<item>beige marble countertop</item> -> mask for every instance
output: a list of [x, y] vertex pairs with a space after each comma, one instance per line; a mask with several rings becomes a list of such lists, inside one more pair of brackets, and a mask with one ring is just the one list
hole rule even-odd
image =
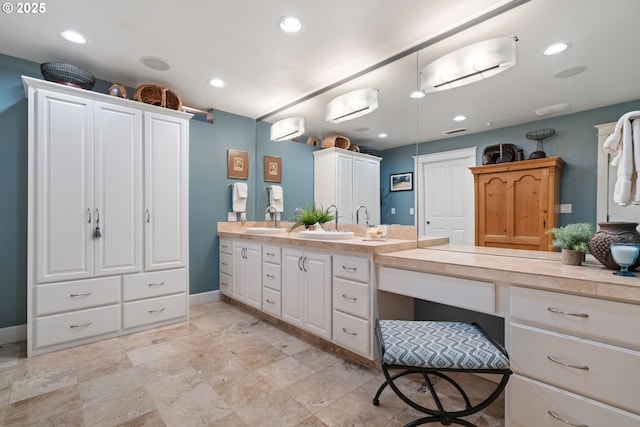
[[619, 301], [640, 304], [640, 274], [636, 277], [625, 277], [614, 275], [612, 270], [606, 269], [596, 260], [589, 255], [581, 267], [561, 264], [561, 254], [557, 252], [544, 252], [446, 244], [424, 248], [416, 248], [374, 255], [375, 263], [384, 266], [409, 270], [484, 280], [496, 283], [504, 283]]

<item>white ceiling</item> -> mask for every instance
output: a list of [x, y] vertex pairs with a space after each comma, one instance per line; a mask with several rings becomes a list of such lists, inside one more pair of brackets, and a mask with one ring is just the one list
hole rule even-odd
[[[507, 7], [515, 2], [499, 0], [325, 0], [321, 2], [286, 0], [193, 0], [182, 2], [167, 0], [114, 0], [108, 1], [64, 0], [47, 3], [43, 14], [3, 13], [0, 29], [0, 53], [38, 62], [57, 61], [72, 63], [93, 73], [98, 78], [135, 87], [144, 83], [162, 84], [177, 92], [186, 106], [206, 110], [213, 108], [253, 118], [265, 117], [268, 122], [295, 115], [304, 115], [309, 132], [319, 137], [335, 131], [350, 136], [353, 141], [379, 149], [415, 142], [417, 121], [420, 141], [444, 138], [443, 131], [465, 126], [469, 133], [487, 130], [487, 121], [498, 127], [537, 120], [534, 109], [567, 101], [571, 106], [569, 113], [640, 98], [640, 60], [637, 44], [640, 39], [640, 2], [636, 0], [531, 0], [493, 18], [275, 115], [270, 113], [440, 35], [500, 7]], [[417, 84], [417, 71], [438, 57], [456, 49], [481, 40], [506, 35], [517, 35], [517, 65], [504, 73], [473, 85], [428, 95], [416, 104], [407, 97]], [[380, 89], [380, 108], [369, 116], [331, 126], [322, 120], [325, 102], [347, 90], [370, 86]], [[303, 21], [303, 31], [295, 36], [282, 33], [276, 25], [277, 18], [293, 13]], [[144, 66], [139, 59], [144, 56], [164, 57], [172, 66], [169, 71], [155, 71]], [[542, 50], [553, 41], [570, 42], [570, 50], [556, 57], [543, 57]], [[89, 43], [75, 46], [59, 37], [60, 32], [69, 28], [85, 35]], [[574, 66], [587, 66], [586, 71], [572, 78], [556, 79], [553, 74]], [[213, 76], [224, 80], [227, 87], [216, 89], [206, 84]], [[450, 120], [460, 112], [469, 118], [461, 124]], [[385, 141], [374, 136], [383, 131], [390, 135]]]

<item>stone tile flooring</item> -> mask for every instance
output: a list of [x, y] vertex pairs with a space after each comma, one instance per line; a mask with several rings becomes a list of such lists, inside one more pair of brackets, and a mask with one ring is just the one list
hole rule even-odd
[[[25, 342], [0, 346], [0, 425], [7, 426], [67, 427], [72, 426], [322, 426], [401, 426], [422, 415], [407, 406], [387, 387], [380, 398], [380, 407], [373, 406], [372, 398], [383, 379], [382, 374], [341, 359], [317, 348], [229, 304], [216, 302], [191, 307], [190, 321], [179, 324], [30, 358], [25, 358]], [[504, 402], [502, 397], [482, 413], [467, 418], [479, 426], [504, 426]], [[465, 388], [472, 396], [484, 394], [488, 381], [474, 377]], [[419, 382], [408, 379], [405, 384], [411, 394], [420, 393], [427, 397]], [[437, 388], [447, 385], [438, 383]]]

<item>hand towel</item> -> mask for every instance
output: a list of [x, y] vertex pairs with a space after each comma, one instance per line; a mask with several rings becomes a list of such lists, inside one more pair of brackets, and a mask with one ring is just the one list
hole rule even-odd
[[[603, 145], [604, 150], [611, 154], [618, 154], [612, 159], [611, 166], [618, 166], [617, 175], [617, 180], [614, 188], [613, 197], [613, 201], [619, 205], [625, 206], [631, 203], [640, 204], [640, 178], [638, 174], [640, 171], [640, 111], [632, 111], [623, 115], [617, 122], [613, 133], [608, 137]], [[632, 180], [635, 172], [636, 179]]]
[[240, 182], [235, 182], [233, 186], [232, 198], [233, 212], [239, 213], [246, 212], [246, 204], [248, 193], [248, 188], [246, 183]]
[[283, 192], [282, 186], [272, 185], [270, 189], [270, 205], [274, 207], [276, 211], [280, 213], [284, 211]]

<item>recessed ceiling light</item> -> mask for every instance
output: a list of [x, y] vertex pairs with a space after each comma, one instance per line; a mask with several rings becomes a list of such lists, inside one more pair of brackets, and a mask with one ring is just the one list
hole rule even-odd
[[453, 118], [454, 121], [458, 121], [458, 122], [466, 120], [466, 116], [462, 115], [458, 115]]
[[569, 46], [565, 43], [557, 43], [549, 46], [543, 51], [544, 55], [549, 56], [558, 54], [565, 51], [568, 47]]
[[385, 133], [380, 133], [379, 135], [378, 133], [378, 138], [385, 138], [389, 136]]
[[278, 23], [279, 27], [285, 32], [290, 33], [296, 33], [302, 30], [302, 24], [300, 20], [293, 16], [287, 16], [279, 18]]
[[410, 94], [410, 98], [417, 99], [423, 98], [425, 95], [426, 94], [422, 91], [416, 90]]
[[151, 56], [145, 56], [140, 59], [143, 64], [149, 68], [159, 71], [165, 71], [169, 70], [171, 66], [169, 62], [163, 58]]
[[74, 31], [67, 30], [62, 32], [61, 35], [65, 40], [78, 44], [85, 44], [87, 41], [85, 37], [81, 34]]
[[218, 78], [214, 78], [214, 79], [209, 80], [208, 83], [210, 86], [220, 88], [225, 86], [225, 85], [224, 81]]

